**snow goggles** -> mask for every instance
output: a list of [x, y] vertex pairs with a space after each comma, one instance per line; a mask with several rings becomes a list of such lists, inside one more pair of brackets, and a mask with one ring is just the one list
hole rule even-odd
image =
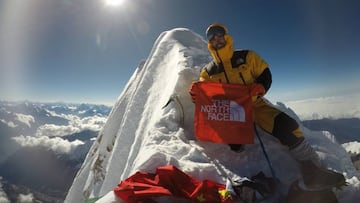
[[211, 27], [207, 30], [206, 35], [208, 41], [210, 41], [216, 36], [222, 37], [223, 36], [227, 33], [226, 32], [224, 28], [220, 26], [214, 26], [212, 27]]

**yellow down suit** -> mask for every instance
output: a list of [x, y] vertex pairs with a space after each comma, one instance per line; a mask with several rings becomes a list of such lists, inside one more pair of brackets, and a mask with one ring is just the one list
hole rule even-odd
[[[215, 82], [236, 84], [249, 85], [254, 83], [258, 83], [264, 87], [265, 92], [267, 92], [271, 85], [272, 79], [271, 73], [268, 65], [265, 61], [261, 59], [259, 55], [253, 51], [249, 50], [244, 50], [234, 51], [232, 37], [226, 33], [224, 36], [226, 42], [226, 46], [217, 50], [213, 49], [209, 41], [208, 44], [208, 48], [213, 58], [213, 61], [206, 65], [202, 70], [200, 74], [200, 81], [210, 81]], [[257, 125], [267, 132], [279, 139], [282, 144], [287, 145], [290, 149], [296, 146], [302, 142], [304, 138], [297, 122], [293, 119], [283, 112], [275, 108], [265, 99], [261, 97], [259, 97], [253, 101], [254, 121]]]

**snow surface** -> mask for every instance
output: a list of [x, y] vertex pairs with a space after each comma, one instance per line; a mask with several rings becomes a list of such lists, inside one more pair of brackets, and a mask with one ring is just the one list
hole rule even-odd
[[[194, 105], [191, 101], [188, 91], [192, 82], [198, 79], [200, 68], [211, 60], [204, 41], [201, 36], [185, 28], [178, 28], [162, 33], [158, 38], [147, 60], [138, 67], [130, 79], [113, 108], [105, 125], [90, 150], [68, 193], [65, 202], [76, 203], [92, 197], [102, 197], [97, 203], [123, 202], [113, 195], [112, 189], [121, 181], [138, 171], [155, 173], [155, 167], [172, 164], [191, 176], [200, 180], [209, 179], [225, 184], [226, 178], [250, 177], [262, 171], [268, 176], [272, 176], [257, 139], [253, 145], [247, 145], [245, 152], [239, 153], [231, 151], [228, 145], [197, 141], [194, 136], [193, 123]], [[360, 174], [353, 166], [349, 157], [344, 148], [339, 145], [331, 134], [323, 132], [313, 132], [302, 126], [305, 136], [317, 151], [321, 158], [324, 166], [343, 173], [350, 185], [340, 191], [335, 191], [340, 202], [345, 203], [356, 202], [360, 197]], [[283, 184], [283, 194], [292, 182], [301, 175], [296, 161], [290, 156], [288, 149], [271, 136], [260, 130], [259, 131], [277, 176]], [[297, 115], [283, 104], [279, 103], [275, 105], [299, 121]], [[168, 106], [164, 106], [172, 95], [177, 95], [181, 104], [172, 101]], [[164, 202], [175, 202], [180, 200], [170, 200], [166, 198], [159, 198]], [[180, 104], [185, 111], [181, 111]]]
[[346, 149], [347, 152], [355, 154], [360, 154], [360, 142], [354, 141], [353, 142], [345, 143], [341, 145]]

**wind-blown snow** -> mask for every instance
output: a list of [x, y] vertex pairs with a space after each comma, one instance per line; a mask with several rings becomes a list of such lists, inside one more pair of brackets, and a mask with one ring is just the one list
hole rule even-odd
[[[114, 196], [112, 190], [121, 180], [126, 178], [138, 171], [154, 172], [156, 167], [171, 164], [176, 166], [188, 174], [200, 180], [210, 179], [224, 184], [227, 177], [234, 178], [241, 176], [246, 176], [250, 177], [262, 171], [268, 176], [272, 176], [257, 139], [253, 145], [247, 145], [245, 152], [239, 153], [232, 152], [228, 145], [197, 141], [194, 136], [193, 123], [194, 105], [191, 101], [188, 91], [192, 81], [196, 81], [201, 67], [211, 60], [205, 43], [200, 36], [187, 29], [178, 28], [161, 34], [157, 40], [147, 60], [137, 68], [115, 104], [104, 127], [89, 152], [67, 195], [65, 202], [84, 202], [85, 198], [104, 196], [96, 202], [122, 202]], [[351, 185], [336, 193], [340, 202], [356, 202], [360, 197], [360, 174], [355, 169], [347, 153], [335, 140], [333, 136], [319, 132], [313, 132], [301, 126], [305, 136], [317, 151], [321, 158], [324, 166], [343, 173]], [[290, 155], [287, 148], [283, 146], [271, 136], [259, 130], [277, 176], [283, 184], [283, 193], [285, 193], [292, 181], [299, 177], [300, 173], [296, 162]], [[297, 115], [283, 104], [279, 103], [275, 105], [299, 121]], [[164, 106], [172, 95], [177, 95], [181, 103], [171, 102], [168, 106]], [[180, 106], [184, 109], [182, 113]]]

